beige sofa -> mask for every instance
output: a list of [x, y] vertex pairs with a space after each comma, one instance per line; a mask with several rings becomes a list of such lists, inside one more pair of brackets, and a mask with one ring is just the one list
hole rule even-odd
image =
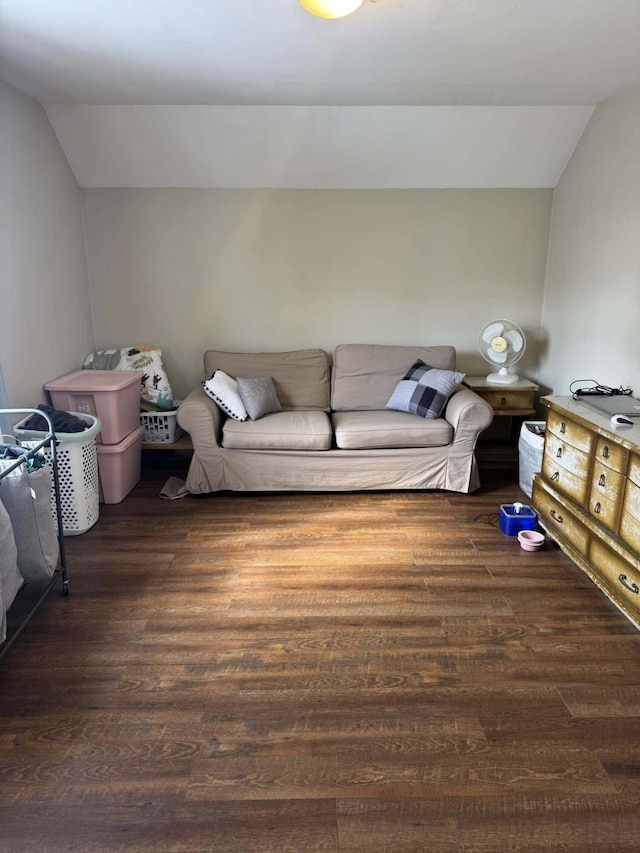
[[190, 393], [178, 410], [177, 421], [191, 436], [194, 450], [187, 480], [188, 491], [197, 494], [222, 490], [275, 491], [406, 489], [440, 489], [469, 493], [479, 486], [474, 450], [478, 436], [493, 420], [492, 408], [472, 391], [462, 386], [449, 399], [442, 417], [433, 420], [384, 408], [394, 389], [417, 358], [436, 368], [455, 370], [455, 349], [449, 346], [425, 347], [340, 344], [332, 359], [324, 350], [312, 349], [279, 353], [240, 353], [209, 351], [204, 356], [205, 375], [208, 379], [218, 368], [235, 379], [271, 376], [284, 411], [241, 422], [226, 417], [201, 387]]

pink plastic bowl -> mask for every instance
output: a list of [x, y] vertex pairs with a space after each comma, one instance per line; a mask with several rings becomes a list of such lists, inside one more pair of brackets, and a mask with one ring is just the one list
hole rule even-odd
[[540, 532], [532, 530], [523, 530], [518, 533], [518, 539], [523, 550], [530, 551], [536, 551], [542, 546], [545, 541], [545, 536]]

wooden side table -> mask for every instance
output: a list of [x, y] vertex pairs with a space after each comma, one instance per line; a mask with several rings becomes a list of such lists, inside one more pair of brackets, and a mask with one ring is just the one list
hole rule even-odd
[[192, 451], [193, 447], [191, 437], [188, 433], [184, 433], [179, 439], [172, 443], [142, 443], [142, 450], [167, 451], [181, 450]]
[[540, 387], [530, 380], [521, 378], [516, 382], [509, 385], [499, 385], [488, 383], [485, 376], [467, 376], [463, 384], [475, 392], [490, 404], [494, 411], [495, 421], [480, 437], [476, 451], [476, 456], [479, 464], [487, 468], [512, 468], [518, 466], [518, 455], [517, 442], [520, 425], [523, 419], [535, 415], [535, 396]]

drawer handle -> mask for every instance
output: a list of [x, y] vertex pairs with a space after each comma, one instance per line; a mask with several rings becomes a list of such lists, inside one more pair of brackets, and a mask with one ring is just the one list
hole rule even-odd
[[555, 471], [551, 477], [551, 481], [555, 481], [559, 479], [560, 473], [559, 471]]
[[629, 583], [626, 575], [621, 573], [619, 576], [619, 580], [624, 587], [631, 592], [636, 595], [640, 594], [640, 589], [637, 584], [633, 582]]
[[602, 455], [604, 459], [609, 458], [610, 453], [609, 446], [605, 445], [603, 448]]
[[502, 398], [501, 396], [501, 405], [504, 406], [507, 404], [507, 398], [503, 396]]
[[597, 501], [594, 507], [594, 513], [599, 514], [601, 513], [601, 503]]
[[562, 452], [563, 452], [561, 447], [559, 447], [556, 452], [556, 458], [561, 458], [562, 456]]
[[566, 424], [565, 422], [561, 422], [560, 429], [560, 433], [563, 434], [566, 432]]
[[558, 522], [559, 524], [563, 524], [563, 517], [559, 514], [553, 509], [551, 509], [550, 512], [550, 516]]
[[605, 486], [606, 480], [604, 472], [603, 474], [601, 474], [598, 481], [598, 485], [601, 486]]

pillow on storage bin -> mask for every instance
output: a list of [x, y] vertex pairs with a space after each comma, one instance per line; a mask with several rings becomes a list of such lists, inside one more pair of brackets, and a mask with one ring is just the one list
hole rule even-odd
[[158, 410], [170, 410], [176, 407], [171, 386], [163, 363], [161, 350], [153, 347], [143, 346], [134, 346], [117, 349], [110, 349], [92, 353], [85, 357], [83, 364], [83, 369], [114, 370], [140, 370], [144, 372], [141, 380], [141, 409], [153, 411]]
[[250, 418], [255, 420], [269, 413], [283, 411], [271, 376], [256, 378], [244, 378], [238, 377], [237, 382], [239, 394]]
[[222, 370], [216, 370], [211, 378], [202, 383], [204, 391], [218, 406], [218, 407], [230, 417], [239, 421], [246, 421], [248, 417], [247, 411], [238, 391], [237, 382]]
[[466, 374], [460, 372], [434, 368], [427, 365], [419, 358], [409, 370], [403, 379], [399, 382], [385, 408], [401, 411], [418, 415], [428, 419], [436, 419], [441, 415], [450, 396], [462, 382]]

